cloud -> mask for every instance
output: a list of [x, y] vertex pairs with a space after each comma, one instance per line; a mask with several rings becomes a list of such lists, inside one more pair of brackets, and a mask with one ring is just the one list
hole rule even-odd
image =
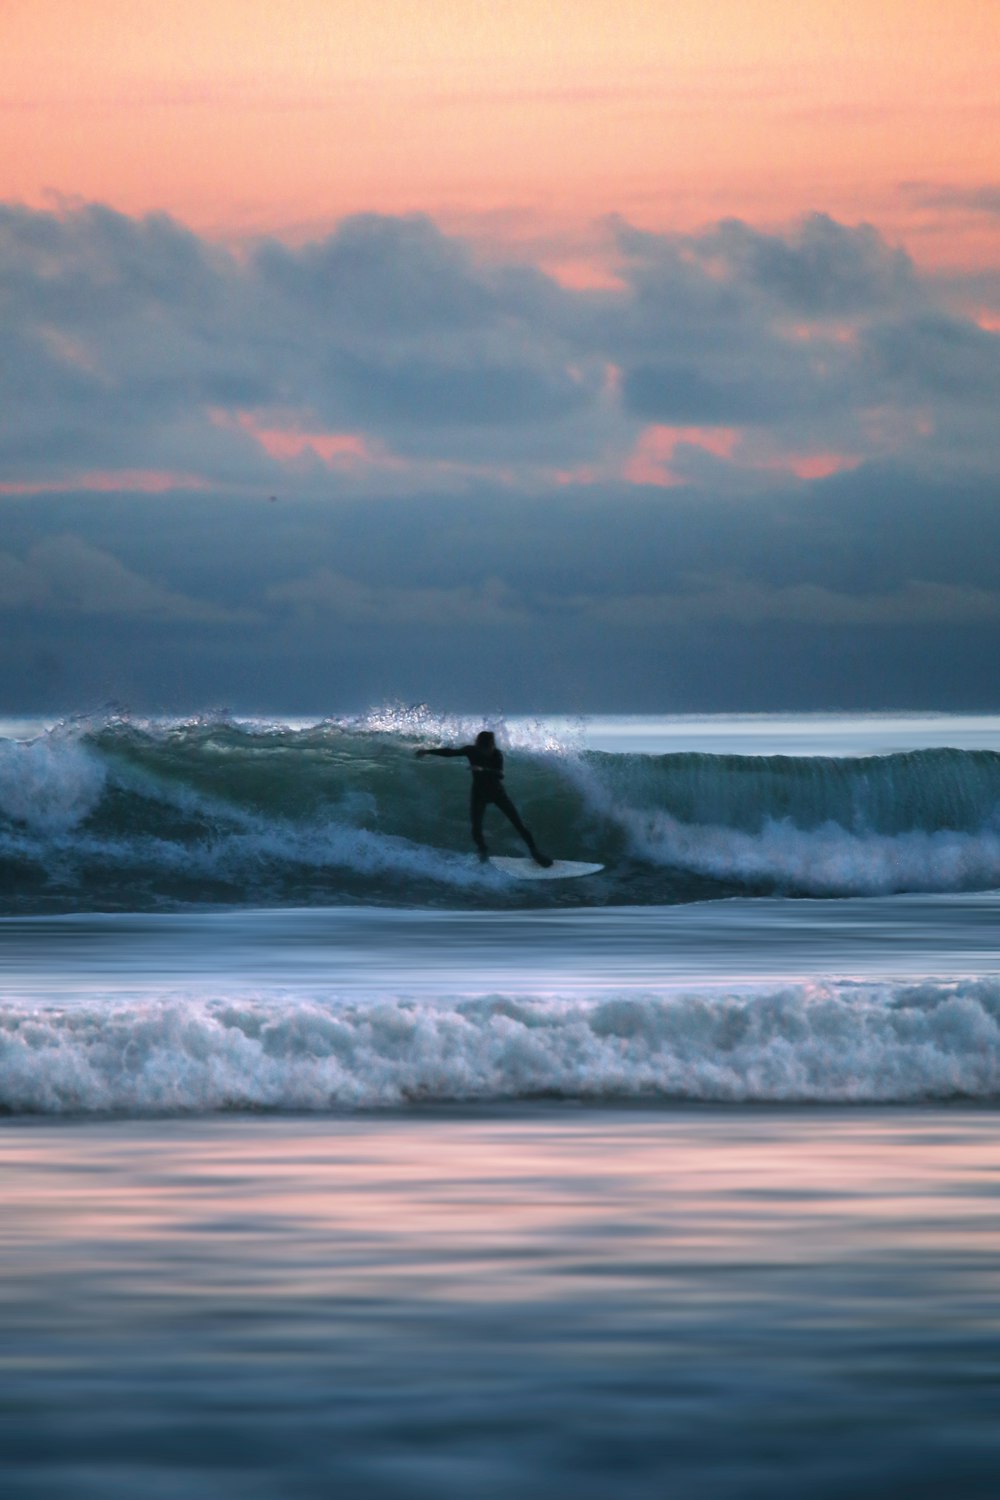
[[[485, 479], [525, 493], [569, 476], [627, 479], [646, 424], [737, 428], [727, 465], [753, 479], [764, 451], [772, 469], [785, 453], [852, 454], [857, 461], [893, 459], [990, 471], [996, 462], [996, 400], [1000, 339], [960, 311], [961, 287], [938, 285], [874, 230], [815, 214], [778, 233], [729, 219], [698, 234], [652, 234], [615, 221], [616, 285], [567, 288], [529, 265], [497, 264], [422, 216], [356, 216], [313, 243], [294, 248], [266, 238], [236, 254], [201, 238], [163, 215], [136, 220], [95, 205], [48, 213], [0, 205], [0, 484], [66, 486], [85, 472], [178, 472], [232, 493], [270, 493], [289, 483], [314, 496], [363, 492], [391, 477], [395, 491], [424, 491], [431, 473], [473, 495]], [[254, 431], [354, 434], [360, 462], [297, 462], [293, 442], [267, 450]]]
[[654, 422], [736, 425], [772, 432], [781, 442], [804, 434], [821, 448], [874, 451], [864, 432], [866, 414], [891, 394], [879, 386], [864, 347], [866, 332], [888, 320], [903, 326], [927, 306], [927, 296], [907, 255], [888, 246], [870, 226], [846, 227], [822, 215], [813, 215], [783, 236], [763, 233], [734, 220], [693, 236], [653, 234], [619, 225], [619, 244], [625, 259], [621, 274], [629, 289], [622, 315], [607, 337], [618, 340], [624, 406], [638, 417]]
[[993, 218], [1000, 217], [1000, 183], [990, 182], [971, 186], [919, 181], [903, 183], [900, 188], [906, 197], [921, 207], [937, 210], [950, 210]]
[[776, 624], [843, 628], [1000, 625], [1000, 590], [917, 579], [886, 591], [850, 592], [813, 581], [777, 586], [755, 579], [723, 575], [682, 577], [671, 590], [617, 594], [537, 594], [531, 599], [520, 598], [507, 583], [495, 578], [480, 586], [457, 585], [450, 588], [412, 588], [405, 586], [373, 586], [328, 569], [320, 569], [302, 578], [267, 588], [266, 603], [292, 606], [304, 620], [319, 624], [325, 618], [349, 626], [471, 629], [525, 627], [544, 633], [555, 618], [631, 632], [703, 625], [754, 627]]
[[0, 552], [0, 610], [15, 610], [51, 606], [54, 602], [54, 596], [48, 581], [39, 570], [6, 553]]
[[456, 427], [505, 425], [557, 421], [583, 404], [587, 393], [582, 381], [566, 371], [549, 371], [514, 362], [448, 363], [440, 359], [421, 357], [377, 365], [357, 357], [342, 356], [332, 376], [342, 387], [341, 399], [350, 422], [378, 428], [416, 424]]
[[628, 408], [638, 416], [658, 423], [732, 427], [749, 423], [758, 424], [781, 412], [788, 416], [789, 394], [776, 392], [762, 382], [706, 375], [693, 363], [662, 362], [658, 364], [640, 364], [627, 371], [624, 378], [624, 399]]
[[327, 616], [348, 625], [474, 628], [519, 626], [529, 622], [530, 616], [506, 584], [494, 578], [477, 587], [460, 584], [449, 588], [393, 586], [373, 586], [324, 567], [304, 577], [268, 587], [266, 594], [268, 603], [293, 606], [301, 615]]
[[[4, 538], [0, 564], [0, 696], [12, 709], [86, 707], [112, 696], [138, 706], [184, 710], [222, 702], [254, 711], [311, 712], [365, 707], [384, 696], [467, 709], [665, 712], [674, 708], [995, 707], [1000, 630], [1000, 508], [994, 475], [929, 478], [897, 466], [863, 465], [853, 471], [749, 494], [720, 487], [711, 476], [668, 490], [616, 484], [559, 487], [519, 494], [495, 485], [469, 494], [248, 501], [203, 493], [34, 496], [0, 501]], [[59, 662], [58, 693], [46, 700], [42, 660]]]
[[866, 333], [865, 347], [883, 387], [903, 398], [930, 399], [938, 402], [985, 405], [995, 414], [1000, 397], [1000, 337], [964, 319], [936, 312], [901, 322], [886, 322]]
[[117, 618], [177, 624], [215, 625], [248, 622], [254, 618], [249, 610], [227, 610], [215, 604], [185, 596], [137, 574], [108, 553], [72, 535], [61, 535], [39, 542], [23, 561], [6, 553], [0, 553], [0, 611], [29, 610], [59, 615]]
[[817, 627], [911, 627], [929, 625], [1000, 624], [1000, 590], [912, 579], [893, 591], [849, 594], [812, 581], [777, 588], [749, 579], [719, 578], [706, 580], [677, 592], [597, 598], [575, 597], [562, 605], [610, 625], [633, 629], [712, 623], [746, 626], [779, 623]]
[[910, 306], [921, 300], [915, 265], [902, 249], [889, 246], [872, 225], [844, 226], [823, 213], [812, 213], [785, 235], [761, 232], [737, 220], [728, 220], [694, 241], [693, 252], [702, 265], [721, 267], [731, 282], [758, 290], [779, 305], [810, 317], [837, 318]]

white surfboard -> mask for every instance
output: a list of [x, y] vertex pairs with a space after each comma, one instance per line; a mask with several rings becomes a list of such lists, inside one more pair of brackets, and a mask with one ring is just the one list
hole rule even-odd
[[537, 880], [548, 880], [579, 877], [597, 873], [604, 868], [603, 864], [563, 860], [555, 860], [550, 867], [542, 867], [529, 857], [512, 857], [499, 856], [491, 857], [489, 863], [503, 873], [518, 879]]

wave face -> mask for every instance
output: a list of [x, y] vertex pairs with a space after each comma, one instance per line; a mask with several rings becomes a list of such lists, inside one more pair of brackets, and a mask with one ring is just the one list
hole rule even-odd
[[1000, 980], [988, 979], [912, 985], [793, 984], [767, 993], [659, 996], [636, 994], [595, 998], [503, 997], [433, 1003], [391, 997], [352, 1004], [316, 997], [115, 999], [44, 1008], [11, 998], [0, 1013], [0, 1112], [51, 1114], [154, 1114], [259, 1109], [286, 1111], [397, 1108], [415, 1104], [560, 1098], [584, 1101], [845, 1102], [913, 1102], [949, 1099], [996, 1099], [1000, 1092]]
[[[518, 886], [470, 857], [465, 765], [413, 758], [417, 744], [467, 742], [481, 723], [414, 712], [387, 712], [300, 728], [216, 719], [156, 723], [116, 717], [61, 726], [31, 741], [0, 740], [0, 909], [9, 912], [153, 908], [198, 905], [375, 903], [405, 905], [498, 906], [664, 903], [726, 895], [844, 896], [982, 890], [1000, 886], [1000, 753], [936, 749], [867, 758], [591, 753], [554, 739], [541, 725], [502, 731], [510, 792], [540, 843], [558, 856], [602, 861], [607, 872], [587, 880]], [[518, 851], [517, 837], [498, 813], [487, 814], [487, 832], [496, 853]]]

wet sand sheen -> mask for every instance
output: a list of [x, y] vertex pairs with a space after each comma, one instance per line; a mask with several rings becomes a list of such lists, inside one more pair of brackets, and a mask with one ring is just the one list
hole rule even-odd
[[0, 1414], [8, 1496], [329, 1496], [332, 1485], [353, 1496], [662, 1496], [666, 1484], [707, 1495], [995, 1493], [1000, 1451], [995, 1421], [1000, 1378], [1000, 1144], [990, 1112], [956, 1110], [602, 1109], [558, 1107], [325, 1119], [229, 1117], [163, 1121], [9, 1122], [0, 1129], [0, 1282], [6, 1338], [0, 1373]]

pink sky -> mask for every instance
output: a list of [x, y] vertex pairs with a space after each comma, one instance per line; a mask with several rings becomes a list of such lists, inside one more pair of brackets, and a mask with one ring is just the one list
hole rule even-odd
[[[1000, 6], [980, 0], [646, 0], [419, 0], [281, 0], [174, 0], [170, 5], [113, 0], [5, 0], [0, 38], [0, 199], [40, 207], [104, 203], [134, 218], [159, 210], [238, 251], [232, 266], [246, 264], [240, 238], [264, 231], [303, 246], [355, 212], [427, 213], [486, 262], [526, 256], [571, 288], [624, 284], [621, 222], [675, 236], [733, 217], [795, 243], [802, 217], [819, 212], [847, 227], [870, 220], [890, 245], [902, 243], [923, 271], [956, 273], [951, 282], [925, 277], [921, 296], [995, 330], [1000, 290], [1000, 94], [996, 86]], [[935, 430], [918, 400], [861, 411], [852, 426], [680, 425], [622, 401], [621, 370], [609, 357], [590, 428], [553, 455], [507, 452], [501, 423], [474, 453], [438, 440], [422, 453], [401, 426], [391, 433], [313, 408], [303, 395], [280, 408], [197, 410], [164, 458], [143, 450], [83, 467], [53, 457], [46, 475], [16, 471], [0, 485], [9, 495], [59, 488], [158, 490], [245, 482], [246, 467], [269, 491], [311, 483], [443, 486], [486, 478], [499, 483], [683, 485], [710, 464], [810, 480], [915, 446]], [[103, 328], [82, 336], [55, 314], [30, 331], [59, 365], [101, 384], [125, 347]], [[771, 329], [774, 339], [817, 341], [816, 359], [837, 367], [837, 344], [858, 334], [827, 319]], [[421, 357], [485, 368], [508, 336], [499, 325], [483, 341], [443, 353], [433, 332]], [[111, 273], [85, 260], [125, 249], [72, 250], [92, 284]], [[46, 268], [30, 243], [22, 247], [46, 307]], [[383, 374], [413, 352], [394, 348], [374, 359]], [[532, 357], [558, 363], [556, 329]], [[208, 452], [204, 474], [190, 457], [196, 429]], [[138, 326], [130, 332], [138, 362], [148, 334]], [[703, 289], [716, 272], [700, 262]], [[520, 336], [533, 347], [530, 315]]]
[[0, 197], [40, 205], [56, 195], [105, 202], [131, 214], [164, 208], [202, 232], [228, 236], [261, 229], [301, 238], [356, 210], [423, 211], [501, 247], [520, 242], [571, 279], [585, 280], [601, 262], [600, 237], [588, 226], [613, 211], [649, 228], [687, 228], [727, 215], [772, 224], [816, 208], [848, 221], [870, 219], [927, 264], [995, 265], [1000, 257], [1000, 219], [973, 196], [996, 179], [1000, 142], [996, 60], [1000, 47], [1000, 6], [977, 0], [842, 0], [837, 5], [783, 0], [568, 0], [543, 6], [534, 1], [384, 0], [372, 7], [335, 0], [183, 0], [144, 6], [114, 0], [6, 0], [0, 61]]

